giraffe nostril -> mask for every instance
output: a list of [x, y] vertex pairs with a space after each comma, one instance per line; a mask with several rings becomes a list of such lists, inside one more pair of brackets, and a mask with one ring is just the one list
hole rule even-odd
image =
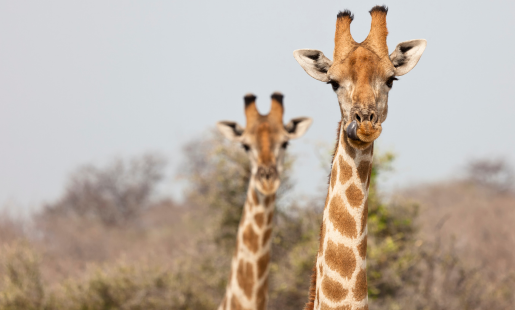
[[258, 177], [263, 180], [268, 181], [272, 180], [276, 178], [277, 178], [277, 171], [276, 167], [260, 167], [258, 171]]
[[360, 118], [359, 114], [356, 113], [355, 116], [357, 121], [360, 122], [361, 122], [361, 116]]
[[374, 116], [374, 113], [371, 113], [369, 118], [370, 122], [373, 122], [375, 114]]

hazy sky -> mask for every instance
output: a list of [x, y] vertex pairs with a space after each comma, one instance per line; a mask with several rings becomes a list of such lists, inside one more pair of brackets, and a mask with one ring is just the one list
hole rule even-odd
[[[336, 97], [330, 86], [309, 77], [292, 57], [293, 50], [301, 48], [319, 49], [332, 59], [336, 14], [347, 7], [356, 15], [350, 31], [358, 43], [367, 36], [370, 26], [369, 9], [380, 2], [365, 1], [88, 1], [0, 1], [0, 205], [15, 201], [16, 205], [33, 208], [58, 196], [69, 173], [83, 163], [104, 163], [116, 156], [133, 156], [149, 151], [163, 152], [168, 158], [173, 169], [181, 162], [181, 146], [224, 118], [244, 123], [243, 94], [253, 91], [258, 97], [258, 106], [263, 114], [269, 110], [271, 92], [278, 90], [285, 94], [285, 121], [298, 116], [311, 116], [315, 121], [306, 136], [291, 143], [290, 150], [300, 156], [297, 165], [297, 191], [311, 193], [326, 182], [316, 155], [320, 141], [332, 145], [340, 114]], [[402, 185], [452, 176], [467, 159], [488, 156], [503, 156], [515, 163], [514, 122], [515, 105], [511, 97], [515, 84], [515, 33], [515, 1], [387, 1], [390, 52], [401, 41], [423, 38], [428, 40], [427, 49], [415, 69], [395, 83], [390, 95], [388, 116], [378, 143], [381, 149], [398, 153], [397, 172], [388, 185]], [[170, 181], [168, 188], [173, 191], [174, 183]]]

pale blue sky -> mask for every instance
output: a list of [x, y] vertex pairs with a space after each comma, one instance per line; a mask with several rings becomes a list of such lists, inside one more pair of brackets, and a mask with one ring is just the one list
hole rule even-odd
[[[362, 41], [368, 33], [370, 25], [369, 9], [380, 2], [370, 1], [93, 1], [0, 1], [0, 205], [14, 201], [17, 205], [35, 209], [42, 201], [55, 199], [60, 194], [67, 176], [76, 167], [85, 163], [104, 163], [116, 156], [131, 156], [150, 151], [163, 152], [174, 168], [181, 162], [180, 146], [222, 119], [244, 122], [242, 96], [248, 92], [256, 93], [261, 112], [269, 110], [269, 95], [277, 89], [285, 94], [286, 119], [299, 116], [311, 116], [315, 122], [305, 137], [291, 144], [291, 151], [299, 155], [297, 174], [297, 191], [312, 193], [327, 182], [315, 154], [318, 141], [333, 144], [336, 125], [340, 117], [336, 97], [330, 87], [309, 77], [294, 60], [292, 51], [299, 48], [316, 48], [332, 56], [335, 21], [338, 11], [349, 8], [355, 15], [351, 31], [356, 41]], [[452, 176], [467, 159], [485, 156], [503, 156], [515, 163], [514, 120], [515, 105], [510, 97], [514, 87], [515, 1], [388, 1], [388, 43], [391, 51], [400, 41], [423, 38], [428, 40], [428, 46], [417, 67], [395, 84], [390, 94], [389, 115], [378, 143], [381, 148], [394, 150], [398, 155], [397, 172], [387, 186], [398, 186]], [[169, 181], [167, 189], [173, 193], [174, 183]]]

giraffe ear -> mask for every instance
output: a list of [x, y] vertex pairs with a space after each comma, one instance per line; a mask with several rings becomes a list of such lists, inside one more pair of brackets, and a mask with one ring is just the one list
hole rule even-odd
[[312, 77], [320, 81], [324, 82], [328, 82], [329, 80], [327, 73], [333, 62], [327, 58], [322, 52], [318, 50], [308, 49], [300, 49], [293, 52], [294, 56], [297, 61], [306, 72]]
[[421, 57], [427, 45], [427, 41], [423, 39], [417, 40], [412, 40], [399, 43], [395, 49], [390, 56], [390, 58], [395, 68], [395, 76], [401, 76], [407, 73], [413, 69], [416, 65]]
[[312, 118], [306, 117], [298, 117], [300, 118], [295, 118], [291, 120], [288, 124], [285, 125], [285, 129], [288, 133], [289, 140], [290, 139], [294, 139], [299, 138], [304, 135], [312, 123], [313, 122]]
[[220, 132], [228, 139], [232, 141], [239, 141], [239, 139], [242, 135], [244, 131], [244, 130], [238, 123], [229, 121], [221, 121], [217, 123], [217, 127]]

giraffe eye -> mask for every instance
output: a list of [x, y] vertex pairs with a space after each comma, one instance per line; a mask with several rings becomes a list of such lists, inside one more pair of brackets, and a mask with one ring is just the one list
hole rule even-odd
[[289, 143], [287, 140], [286, 142], [285, 142], [280, 146], [284, 149], [286, 149], [288, 147]]
[[247, 144], [242, 144], [243, 149], [244, 147], [245, 152], [248, 152], [250, 150], [250, 146]]
[[393, 84], [394, 79], [395, 80], [399, 80], [394, 76], [390, 77], [386, 82], [386, 85], [390, 88], [392, 88]]
[[330, 81], [326, 83], [328, 84], [332, 84], [331, 85], [334, 91], [335, 91], [341, 86], [338, 84], [339, 83], [333, 80]]

